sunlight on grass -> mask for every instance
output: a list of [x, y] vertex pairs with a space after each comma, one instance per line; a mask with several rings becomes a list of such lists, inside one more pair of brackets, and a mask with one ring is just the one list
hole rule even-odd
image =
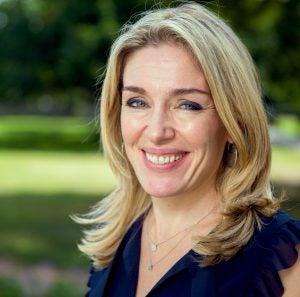
[[0, 228], [1, 239], [0, 250], [0, 267], [1, 265], [1, 258], [10, 258], [24, 264], [35, 264], [45, 261], [53, 263], [60, 267], [87, 267], [89, 263], [88, 259], [82, 256], [76, 245], [80, 241], [83, 227], [71, 220], [70, 215], [87, 213], [95, 203], [101, 199], [101, 195], [90, 195], [86, 194], [78, 195], [71, 193], [67, 195], [59, 194], [50, 195], [40, 194], [22, 194], [2, 195], [0, 192], [0, 199], [1, 203], [0, 214], [1, 221]]
[[12, 249], [12, 246], [17, 252], [22, 254], [31, 253], [31, 254], [36, 252], [37, 251], [47, 248], [47, 242], [42, 242], [42, 237], [35, 238], [31, 235], [29, 236], [26, 234], [17, 233], [11, 234], [6, 234], [2, 232], [1, 236], [6, 239], [2, 242], [3, 246], [0, 248], [4, 250], [9, 248]]
[[276, 147], [276, 146], [272, 148], [272, 180], [287, 183], [300, 184], [300, 152], [299, 148]]
[[93, 194], [107, 193], [112, 189], [115, 183], [114, 178], [109, 168], [107, 163], [100, 154], [92, 153], [53, 152], [9, 151], [0, 150], [0, 186], [2, 195], [5, 194], [31, 193], [48, 194], [62, 193]]
[[275, 122], [275, 125], [279, 131], [287, 135], [292, 136], [300, 136], [300, 122], [297, 116], [295, 115], [282, 115], [278, 117]]
[[[22, 193], [43, 194], [60, 194], [64, 193], [91, 194], [93, 195], [106, 193], [113, 189], [115, 184], [115, 180], [106, 161], [101, 155], [96, 153], [64, 152], [14, 151], [0, 150], [0, 186], [2, 194], [18, 194]], [[300, 153], [299, 149], [273, 147], [273, 152], [272, 175], [273, 180], [291, 183], [300, 183], [300, 172], [299, 168], [300, 160]]]
[[[1, 221], [0, 230], [2, 241], [0, 248], [0, 254], [6, 258], [11, 258], [25, 265], [32, 265], [44, 261], [53, 263], [59, 267], [88, 267], [89, 260], [81, 255], [76, 246], [82, 235], [82, 226], [74, 223], [70, 218], [70, 214], [85, 214], [108, 192], [113, 189], [115, 182], [114, 178], [105, 159], [99, 154], [91, 152], [77, 152], [0, 150], [0, 199], [1, 203], [0, 214]], [[273, 165], [272, 174], [273, 180], [278, 182], [300, 184], [300, 151], [296, 149], [273, 147]], [[295, 217], [299, 217], [299, 208], [294, 204], [290, 204]]]

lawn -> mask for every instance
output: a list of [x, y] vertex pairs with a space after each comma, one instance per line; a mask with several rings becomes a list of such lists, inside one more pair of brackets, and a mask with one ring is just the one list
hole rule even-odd
[[81, 256], [77, 249], [76, 245], [81, 237], [81, 227], [73, 222], [69, 216], [74, 214], [87, 212], [93, 204], [101, 198], [101, 196], [66, 194], [60, 195], [28, 195], [0, 196], [1, 208], [0, 213], [1, 217], [0, 232], [1, 236], [0, 255], [13, 259], [19, 263], [28, 265], [43, 262], [49, 262], [61, 268], [68, 268], [81, 266], [85, 266], [89, 263], [86, 258]]
[[[83, 152], [15, 151], [1, 150], [0, 155], [0, 182], [1, 193], [0, 198], [1, 203], [0, 214], [0, 229], [1, 237], [0, 254], [7, 257], [11, 257], [25, 264], [37, 263], [45, 260], [50, 261], [61, 267], [81, 266], [86, 264], [86, 259], [81, 257], [75, 246], [81, 235], [81, 228], [69, 219], [69, 215], [73, 213], [84, 213], [115, 186], [115, 181], [106, 161], [100, 154], [91, 152]], [[300, 154], [298, 150], [274, 147], [272, 176], [276, 183], [282, 182], [286, 185], [292, 184], [299, 185], [300, 175], [297, 164], [300, 164]], [[296, 214], [295, 210], [291, 213]]]
[[9, 151], [3, 149], [0, 153], [0, 167], [5, 170], [0, 170], [0, 186], [1, 190], [0, 199], [1, 206], [0, 211], [0, 232], [1, 236], [0, 255], [12, 258], [24, 264], [31, 264], [46, 260], [61, 266], [71, 267], [86, 264], [86, 259], [81, 257], [76, 247], [81, 235], [81, 228], [70, 219], [70, 214], [87, 212], [92, 206], [114, 187], [115, 181], [107, 163], [102, 156], [96, 153], [55, 152]]
[[34, 195], [58, 195], [72, 193], [79, 195], [97, 195], [106, 193], [112, 189], [114, 185], [114, 179], [106, 161], [100, 153], [94, 152], [72, 152], [56, 151], [0, 150], [0, 181], [1, 195], [17, 195], [26, 194], [27, 196]]
[[[88, 259], [80, 254], [76, 246], [82, 234], [82, 227], [72, 221], [69, 215], [77, 213], [85, 213], [99, 200], [115, 186], [115, 180], [104, 157], [99, 153], [97, 136], [95, 138], [95, 127], [90, 120], [80, 119], [27, 117], [21, 118], [1, 117], [0, 122], [0, 204], [0, 232], [1, 236], [0, 253], [0, 259], [10, 260], [24, 268], [49, 263], [59, 270], [82, 268], [86, 272], [90, 264]], [[273, 147], [272, 179], [275, 183], [298, 189], [300, 182], [300, 149]], [[41, 294], [36, 295], [40, 297], [60, 296], [79, 297], [85, 289], [83, 283], [75, 293], [70, 291], [73, 285], [62, 283], [55, 283], [47, 295]], [[6, 286], [7, 291], [20, 290], [10, 295], [4, 295], [18, 297], [27, 295], [21, 292], [13, 271], [9, 279], [1, 278], [0, 272], [0, 287]], [[300, 218], [300, 206], [298, 202], [293, 201], [285, 205], [289, 212]]]
[[2, 117], [0, 119], [0, 204], [0, 232], [1, 236], [0, 253], [0, 297], [82, 297], [86, 291], [86, 284], [90, 261], [79, 252], [76, 246], [82, 235], [82, 227], [70, 220], [70, 214], [85, 213], [108, 192], [114, 187], [114, 180], [110, 171], [99, 152], [99, 143], [94, 120], [80, 118], [48, 117]]
[[289, 183], [297, 185], [300, 185], [300, 148], [281, 147], [275, 146], [272, 149], [272, 180], [283, 183]]
[[[75, 152], [53, 151], [5, 150], [0, 150], [0, 181], [1, 195], [19, 195], [26, 194], [27, 196], [34, 195], [57, 195], [73, 193], [76, 195], [102, 195], [110, 191], [115, 186], [115, 180], [104, 157], [100, 153], [94, 152]], [[296, 148], [278, 147], [273, 147], [272, 168], [272, 178], [274, 182], [289, 184], [300, 184], [300, 150]]]
[[99, 141], [97, 123], [97, 119], [92, 119], [69, 117], [57, 117], [35, 116], [0, 116], [0, 149], [14, 149], [48, 151], [97, 151], [99, 146]]

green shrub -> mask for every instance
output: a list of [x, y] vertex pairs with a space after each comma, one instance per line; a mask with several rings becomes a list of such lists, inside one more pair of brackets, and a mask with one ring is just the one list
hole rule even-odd
[[59, 282], [58, 282], [53, 285], [45, 296], [46, 297], [67, 297], [65, 296], [72, 297], [82, 297], [84, 294], [84, 292], [73, 283], [70, 283], [61, 281]]
[[98, 135], [96, 125], [94, 122], [89, 119], [70, 117], [53, 117], [31, 116], [0, 116], [0, 148], [5, 149], [10, 149], [58, 151], [98, 151], [99, 145]]
[[19, 283], [15, 280], [11, 278], [5, 277], [0, 277], [0, 296], [3, 297], [24, 297], [24, 295], [21, 287]]

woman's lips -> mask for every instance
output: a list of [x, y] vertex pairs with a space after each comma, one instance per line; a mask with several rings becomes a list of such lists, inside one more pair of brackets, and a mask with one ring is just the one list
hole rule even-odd
[[179, 151], [171, 151], [163, 150], [165, 151], [160, 150], [159, 152], [156, 150], [151, 150], [151, 153], [148, 149], [147, 151], [143, 150], [142, 150], [144, 158], [146, 165], [152, 169], [172, 169], [180, 165], [185, 158], [188, 153], [187, 152]]
[[172, 163], [177, 161], [181, 159], [185, 155], [184, 153], [176, 154], [158, 155], [145, 152], [145, 157], [146, 155], [147, 160], [156, 165], [162, 165]]

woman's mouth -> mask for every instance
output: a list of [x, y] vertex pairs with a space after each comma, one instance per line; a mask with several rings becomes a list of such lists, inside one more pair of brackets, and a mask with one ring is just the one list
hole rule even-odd
[[186, 153], [175, 154], [165, 155], [158, 155], [145, 152], [146, 159], [155, 165], [163, 165], [173, 163], [183, 158]]

